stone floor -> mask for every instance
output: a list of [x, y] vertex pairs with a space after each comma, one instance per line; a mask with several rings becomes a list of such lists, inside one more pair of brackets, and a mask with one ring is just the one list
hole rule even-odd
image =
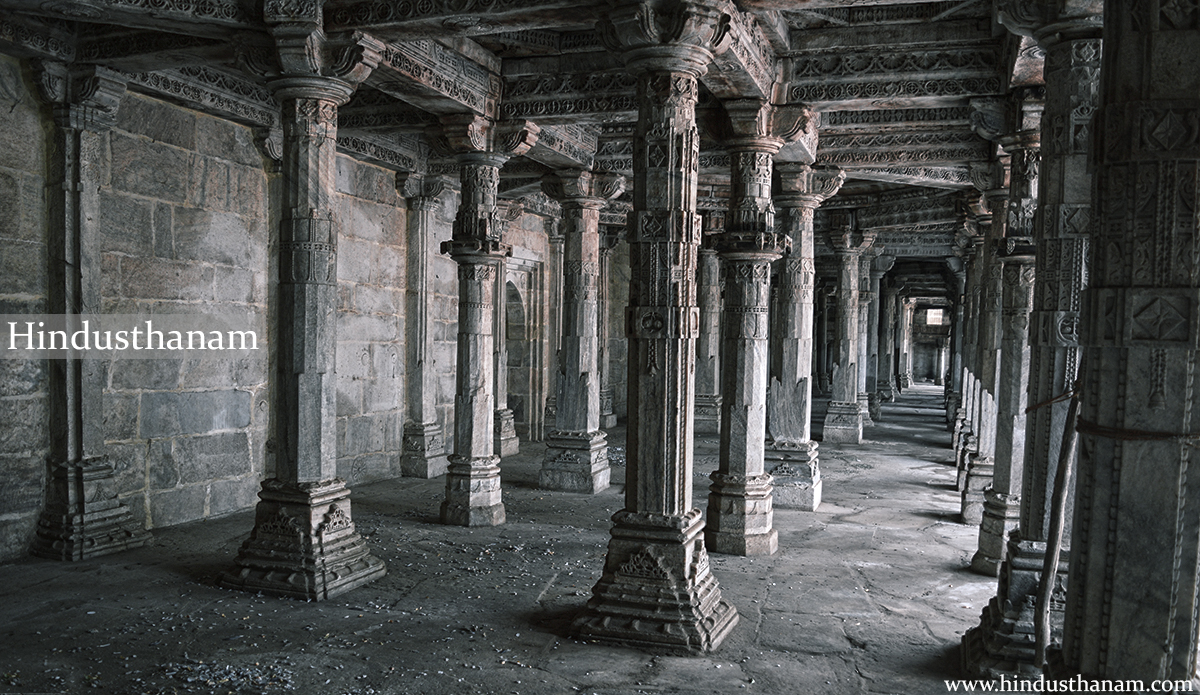
[[[72, 565], [30, 558], [0, 566], [0, 693], [308, 693], [326, 695], [481, 693], [631, 695], [635, 693], [946, 693], [942, 679], [958, 677], [958, 642], [994, 591], [994, 584], [966, 570], [978, 532], [956, 522], [958, 503], [939, 387], [921, 384], [884, 409], [884, 420], [867, 431], [868, 443], [821, 450], [825, 500], [817, 513], [776, 510], [780, 552], [764, 559], [712, 555], [712, 565], [725, 595], [740, 611], [741, 622], [717, 652], [704, 658], [667, 657], [577, 642], [565, 635], [571, 616], [584, 604], [601, 570], [611, 516], [620, 506], [624, 468], [614, 470], [614, 487], [594, 498], [535, 489], [542, 445], [523, 443], [520, 455], [503, 461], [507, 525], [484, 529], [449, 528], [435, 523], [445, 480], [402, 479], [355, 488], [354, 519], [389, 572], [383, 579], [328, 602], [304, 602], [242, 594], [213, 586], [253, 523], [249, 513], [157, 531], [154, 546]], [[703, 508], [708, 472], [716, 467], [716, 441], [697, 442], [695, 504]], [[617, 428], [610, 437], [623, 456], [624, 432]]]

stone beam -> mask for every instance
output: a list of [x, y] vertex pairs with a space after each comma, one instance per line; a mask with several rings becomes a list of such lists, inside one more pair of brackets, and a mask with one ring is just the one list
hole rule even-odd
[[337, 151], [353, 156], [358, 159], [400, 172], [410, 172], [424, 168], [425, 155], [416, 137], [412, 135], [386, 136], [379, 134], [347, 134], [339, 133], [337, 137]]
[[857, 164], [870, 165], [960, 163], [966, 161], [986, 161], [993, 149], [990, 144], [973, 133], [965, 130], [957, 130], [918, 132], [822, 136], [819, 141], [817, 157], [821, 162], [845, 167]]
[[75, 40], [71, 34], [60, 27], [51, 25], [37, 18], [11, 14], [0, 18], [0, 49], [5, 53], [22, 58], [41, 59], [64, 63], [70, 63], [74, 61], [76, 53]]
[[401, 133], [417, 135], [422, 133], [429, 127], [438, 123], [437, 117], [432, 113], [397, 100], [390, 96], [371, 90], [369, 98], [361, 100], [356, 97], [351, 103], [339, 111], [339, 132], [343, 131], [361, 133]]
[[226, 42], [217, 39], [189, 36], [150, 30], [120, 30], [81, 37], [77, 44], [76, 59], [81, 62], [99, 64], [126, 72], [158, 71], [171, 68], [191, 66], [228, 58], [232, 53], [231, 46]]
[[972, 187], [969, 169], [965, 166], [889, 166], [883, 167], [851, 168], [847, 170], [847, 176], [852, 179], [905, 184], [919, 186], [958, 190]]
[[716, 55], [702, 81], [712, 94], [719, 99], [753, 98], [770, 100], [773, 96], [773, 85], [776, 73], [776, 58], [770, 42], [752, 14], [740, 12], [734, 7], [730, 6], [727, 50]]
[[594, 128], [576, 125], [546, 125], [541, 127], [538, 140], [524, 157], [554, 169], [574, 168], [591, 169], [598, 143], [598, 131]]
[[822, 111], [856, 109], [876, 107], [903, 108], [965, 105], [970, 97], [999, 94], [1003, 91], [997, 48], [991, 46], [935, 48], [917, 50], [898, 48], [887, 50], [879, 48], [840, 52], [836, 54], [805, 54], [792, 57], [788, 100], [793, 103], [803, 103]]
[[807, 53], [820, 51], [827, 55], [830, 49], [851, 50], [873, 49], [878, 50], [913, 50], [941, 44], [965, 47], [988, 44], [995, 45], [995, 39], [988, 30], [989, 23], [975, 19], [930, 23], [926, 21], [918, 26], [895, 26], [903, 17], [901, 13], [928, 7], [899, 5], [891, 8], [866, 8], [846, 14], [844, 20], [837, 17], [835, 11], [826, 14], [806, 9], [804, 13], [820, 23], [822, 28], [800, 29], [792, 31], [792, 44]]
[[262, 29], [258, 18], [247, 15], [240, 0], [157, 0], [150, 2], [143, 0], [106, 0], [102, 3], [73, 0], [64, 0], [60, 2], [44, 2], [40, 0], [4, 0], [5, 13], [20, 12], [58, 20], [96, 22], [136, 29], [157, 30], [167, 29], [176, 34], [222, 39], [228, 39], [233, 31], [256, 31]]
[[905, 109], [876, 109], [828, 111], [821, 113], [820, 130], [821, 136], [867, 133], [910, 132], [915, 129], [969, 128], [971, 124], [972, 107], [960, 106]]
[[370, 76], [367, 85], [379, 91], [435, 114], [469, 113], [495, 119], [497, 115], [501, 84], [499, 76], [478, 62], [460, 52], [429, 39], [423, 39], [399, 43], [386, 43], [382, 51], [380, 63]]
[[[504, 100], [500, 108], [503, 118], [530, 118], [544, 125], [593, 122], [632, 121], [636, 119], [637, 111], [634, 93], [636, 79], [621, 66], [606, 56], [603, 61], [593, 61], [574, 55], [538, 61], [545, 73], [504, 77]], [[595, 64], [595, 69], [586, 67]]]
[[446, 35], [467, 36], [488, 34], [504, 31], [512, 32], [560, 26], [567, 20], [574, 22], [588, 22], [599, 18], [601, 6], [588, 0], [509, 0], [501, 4], [479, 0], [435, 0], [427, 2], [394, 2], [387, 0], [366, 0], [342, 4], [325, 10], [325, 25], [334, 31], [359, 28], [386, 32], [390, 35], [407, 34], [414, 36]]
[[271, 128], [279, 128], [279, 106], [267, 89], [246, 78], [206, 67], [187, 67], [178, 69], [128, 74], [128, 85], [132, 90], [167, 99], [200, 111], [246, 124]]

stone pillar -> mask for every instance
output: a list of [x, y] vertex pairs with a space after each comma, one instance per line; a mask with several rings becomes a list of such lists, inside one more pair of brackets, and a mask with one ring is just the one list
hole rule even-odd
[[439, 134], [446, 139], [444, 146], [455, 152], [460, 166], [461, 200], [453, 225], [452, 239], [442, 243], [441, 252], [451, 255], [458, 264], [459, 302], [456, 367], [455, 447], [447, 471], [446, 498], [441, 507], [441, 523], [466, 526], [497, 525], [506, 521], [501, 494], [499, 458], [496, 454], [494, 378], [495, 358], [494, 340], [504, 338], [494, 335], [496, 303], [504, 301], [503, 293], [496, 295], [502, 279], [503, 258], [511, 254], [511, 247], [503, 242], [502, 233], [507, 225], [497, 205], [499, 170], [508, 158], [525, 153], [536, 142], [538, 127], [527, 122], [505, 122], [497, 124], [476, 115], [443, 116]]
[[814, 304], [815, 324], [814, 331], [816, 338], [814, 371], [816, 372], [817, 388], [822, 394], [828, 394], [830, 390], [830, 370], [829, 366], [830, 358], [830, 312], [829, 308], [830, 288], [822, 281], [815, 291], [814, 298]]
[[613, 393], [610, 376], [610, 306], [609, 301], [610, 267], [613, 249], [620, 238], [618, 234], [601, 232], [600, 236], [599, 263], [599, 275], [597, 289], [597, 318], [598, 368], [600, 383], [600, 427], [604, 429], [615, 427], [618, 419], [613, 410]]
[[698, 271], [698, 300], [700, 316], [700, 328], [696, 346], [695, 411], [695, 432], [699, 435], [720, 435], [722, 400], [720, 384], [720, 333], [721, 297], [720, 259], [713, 243], [716, 235], [705, 234], [699, 254]]
[[[384, 575], [384, 563], [371, 555], [352, 522], [350, 492], [337, 474], [336, 399], [337, 277], [336, 251], [339, 232], [332, 201], [335, 190], [337, 112], [379, 60], [382, 43], [362, 34], [353, 35], [348, 46], [334, 46], [322, 36], [320, 3], [308, 6], [267, 4], [264, 13], [276, 41], [280, 72], [270, 77], [267, 86], [283, 107], [282, 195], [278, 267], [276, 375], [272, 390], [276, 477], [263, 482], [253, 530], [237, 556], [235, 569], [223, 575], [220, 582], [225, 587], [317, 600], [330, 598]], [[329, 74], [312, 74], [313, 63], [327, 65]]]
[[624, 190], [625, 179], [619, 176], [600, 175], [580, 169], [549, 175], [543, 179], [543, 190], [562, 204], [562, 228], [564, 236], [562, 322], [557, 381], [557, 408], [555, 428], [547, 438], [547, 450], [539, 476], [539, 488], [594, 493], [607, 489], [610, 477], [606, 436], [600, 429], [600, 380], [598, 372], [598, 290], [600, 251], [599, 219], [601, 207]]
[[864, 427], [874, 425], [869, 414], [869, 398], [867, 377], [869, 360], [870, 306], [872, 299], [870, 288], [870, 273], [872, 265], [880, 250], [876, 248], [870, 248], [859, 257], [859, 292], [857, 309], [858, 313], [858, 331], [856, 340], [857, 356], [856, 360], [857, 372], [857, 391], [856, 398], [861, 412]]
[[837, 289], [838, 331], [838, 363], [833, 369], [831, 401], [824, 424], [823, 439], [824, 443], [862, 443], [863, 413], [857, 397], [859, 392], [858, 368], [859, 348], [859, 276], [862, 254], [874, 243], [875, 235], [872, 231], [857, 232], [853, 228], [853, 218], [839, 210], [839, 215], [831, 215], [834, 228], [829, 237], [829, 245], [837, 254], [839, 269]]
[[949, 358], [950, 366], [950, 381], [947, 385], [949, 390], [946, 406], [946, 414], [948, 429], [954, 431], [961, 408], [964, 364], [963, 359], [964, 324], [964, 299], [966, 283], [966, 274], [961, 257], [952, 257], [946, 260], [955, 277], [955, 284], [953, 290], [953, 303], [951, 309], [951, 345]]
[[562, 233], [562, 226], [560, 220], [555, 220], [553, 227], [548, 233], [547, 267], [550, 275], [549, 290], [550, 297], [548, 337], [550, 359], [547, 370], [547, 397], [544, 408], [544, 417], [547, 429], [551, 431], [556, 427], [557, 399], [557, 382], [559, 355], [561, 344], [562, 315], [561, 300], [564, 291], [563, 284], [563, 255], [565, 239]]
[[429, 478], [444, 475], [448, 466], [442, 429], [438, 423], [435, 404], [437, 380], [433, 349], [434, 337], [429, 302], [433, 289], [430, 273], [430, 258], [436, 243], [434, 239], [436, 215], [442, 204], [439, 196], [448, 189], [450, 181], [443, 177], [421, 177], [402, 173], [397, 176], [398, 188], [407, 200], [406, 321], [406, 383], [407, 413], [403, 435], [403, 449], [400, 462], [402, 476]]
[[1001, 142], [1011, 157], [1010, 190], [1005, 238], [998, 242], [994, 255], [1002, 268], [1002, 278], [999, 374], [996, 384], [996, 429], [994, 466], [991, 483], [984, 491], [984, 503], [978, 549], [972, 560], [972, 568], [977, 572], [997, 577], [1004, 556], [1009, 532], [1016, 527], [1020, 509], [1020, 490], [1024, 464], [1027, 393], [1030, 372], [1028, 330], [1034, 279], [1033, 237], [1040, 165], [1040, 128], [1043, 106], [1041, 88], [1019, 90], [1014, 96], [1015, 134], [1002, 138]]
[[879, 353], [877, 379], [877, 397], [880, 403], [895, 401], [897, 391], [895, 386], [897, 299], [898, 290], [902, 283], [897, 283], [894, 279], [881, 285], [881, 293], [879, 335]]
[[[1101, 49], [1099, 6], [1093, 12], [1060, 22], [1051, 17], [1034, 20], [1033, 25], [1046, 24], [1037, 34], [1046, 52], [1046, 98], [1042, 121], [1042, 153], [1038, 211], [1040, 222], [1035, 224], [1036, 272], [1029, 340], [1031, 345], [1026, 444], [1018, 526], [1008, 539], [1007, 558], [1001, 567], [999, 589], [983, 612], [980, 625], [963, 636], [964, 665], [972, 674], [1036, 673], [1031, 607], [1041, 582], [1050, 523], [1050, 504], [1059, 466], [1068, 402], [1062, 397], [1073, 390], [1079, 363], [1078, 330], [1082, 295], [1086, 287], [1088, 246], [1093, 229], [1091, 179], [1088, 160], [1091, 147], [1091, 117], [1098, 104]], [[1071, 511], [1068, 505], [1062, 555], [1059, 563], [1051, 614], [1051, 643], [1061, 643], [1071, 532]]]
[[584, 639], [685, 653], [706, 652], [716, 648], [737, 623], [737, 609], [722, 599], [703, 541], [704, 516], [692, 503], [694, 374], [695, 344], [699, 326], [695, 276], [701, 232], [696, 206], [699, 136], [694, 122], [699, 80], [712, 58], [713, 41], [722, 39], [726, 18], [715, 8], [701, 3], [674, 2], [663, 5], [620, 4], [609, 10], [602, 33], [618, 45], [621, 58], [637, 80], [638, 120], [634, 136], [634, 220], [630, 227], [631, 284], [626, 326], [629, 339], [628, 380], [629, 421], [625, 507], [614, 515], [604, 571], [584, 612], [573, 623], [573, 633]]
[[899, 304], [898, 309], [897, 340], [898, 365], [897, 384], [898, 390], [912, 386], [913, 382], [911, 372], [912, 330], [913, 315], [915, 306], [910, 298], [903, 296], [898, 296]]
[[891, 269], [895, 261], [895, 256], [879, 255], [874, 258], [869, 270], [869, 302], [867, 316], [866, 379], [865, 383], [868, 400], [868, 412], [872, 422], [877, 421], [881, 413], [881, 403], [878, 391], [880, 386], [878, 381], [880, 353], [880, 281], [884, 274]]
[[766, 467], [774, 478], [774, 504], [779, 507], [814, 511], [821, 502], [822, 484], [818, 461], [818, 444], [811, 439], [811, 419], [813, 376], [813, 310], [815, 277], [813, 216], [817, 206], [837, 193], [845, 179], [845, 173], [837, 169], [816, 169], [804, 164], [780, 164], [777, 168], [780, 191], [773, 197], [782, 217], [781, 230], [791, 238], [791, 251], [781, 264], [774, 310], [776, 332], [773, 336], [772, 376], [767, 395], [767, 440], [764, 454]]
[[[107, 157], [105, 132], [114, 124], [126, 83], [120, 73], [97, 67], [72, 73], [62, 64], [47, 63], [40, 66], [43, 96], [52, 106], [55, 125], [52, 167], [47, 182], [50, 269], [46, 312], [66, 316], [65, 330], [70, 334], [83, 329], [82, 320], [95, 327], [101, 307], [99, 231], [94, 221], [99, 219], [99, 190]], [[45, 507], [40, 517], [31, 551], [38, 556], [63, 560], [81, 560], [142, 546], [151, 538], [119, 500], [112, 466], [108, 461], [104, 445], [103, 391], [106, 371], [102, 361], [73, 353], [66, 359], [47, 359], [49, 427], [48, 484]]]
[[740, 555], [774, 554], [778, 546], [777, 533], [773, 528], [772, 479], [764, 470], [764, 443], [766, 434], [770, 328], [771, 264], [790, 248], [791, 236], [777, 233], [772, 196], [773, 157], [786, 141], [781, 133], [800, 133], [807, 129], [815, 136], [816, 127], [811, 112], [793, 107], [776, 107], [763, 100], [735, 100], [724, 103], [735, 136], [726, 142], [732, 164], [729, 209], [724, 232], [717, 239], [725, 291], [721, 378], [722, 408], [719, 469], [712, 473], [705, 540], [712, 551]]
[[[507, 404], [508, 384], [507, 349], [507, 274], [505, 257], [502, 257], [497, 268], [493, 308], [493, 392], [495, 396], [494, 443], [496, 453], [502, 458], [519, 454], [519, 441], [515, 429], [515, 416]], [[520, 218], [523, 210], [519, 202], [507, 200], [496, 200], [500, 221], [500, 237], [506, 238], [509, 225]]]
[[[1200, 47], [1200, 18], [1193, 7], [1114, 0], [1104, 4], [1103, 63], [1100, 79], [1103, 130], [1096, 142], [1096, 223], [1089, 285], [1083, 305], [1079, 461], [1062, 652], [1063, 668], [1087, 678], [1189, 681], [1197, 689], [1197, 636], [1200, 630], [1200, 511], [1190, 469], [1197, 439], [1195, 380], [1200, 329], [1196, 311], [1200, 295], [1200, 231], [1197, 219], [1200, 166], [1200, 73], [1190, 68]], [[1087, 45], [1079, 45], [1080, 58], [1086, 58]]]

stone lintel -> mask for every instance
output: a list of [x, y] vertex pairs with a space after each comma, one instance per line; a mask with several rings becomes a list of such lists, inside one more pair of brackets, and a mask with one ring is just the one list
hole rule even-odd
[[386, 43], [382, 49], [380, 62], [371, 75], [367, 84], [377, 90], [435, 114], [471, 113], [489, 118], [497, 118], [501, 84], [499, 76], [470, 58], [431, 39], [419, 39], [400, 43]]
[[243, 543], [235, 562], [237, 567], [221, 576], [218, 583], [227, 588], [314, 600], [328, 599], [381, 577], [387, 572], [384, 563], [370, 554], [364, 541], [356, 531], [351, 516], [350, 490], [337, 478], [316, 483], [286, 484], [274, 478], [264, 481], [256, 511], [255, 527], [249, 539]]
[[0, 45], [6, 53], [22, 58], [47, 60], [65, 63], [73, 63], [76, 55], [76, 40], [70, 32], [35, 17], [9, 14], [0, 19]]
[[770, 100], [773, 96], [773, 87], [776, 71], [776, 58], [772, 45], [754, 17], [729, 6], [729, 36], [727, 50], [714, 56], [713, 64], [702, 80], [707, 88], [718, 98], [754, 98]]
[[249, 125], [271, 128], [280, 128], [280, 111], [278, 103], [267, 89], [248, 79], [225, 72], [202, 66], [197, 66], [151, 72], [135, 73], [127, 76], [130, 89], [179, 103], [206, 113]]
[[636, 79], [622, 67], [612, 66], [606, 71], [572, 72], [577, 68], [573, 66], [558, 72], [505, 78], [504, 102], [499, 107], [504, 118], [535, 118], [540, 125], [596, 123], [619, 121], [637, 121], [637, 105], [635, 95]]
[[222, 39], [228, 39], [234, 31], [261, 32], [260, 18], [248, 16], [239, 0], [217, 0], [201, 3], [190, 0], [172, 0], [151, 4], [135, 0], [108, 0], [102, 4], [82, 2], [45, 3], [38, 0], [5, 0], [6, 21], [15, 12], [26, 12], [43, 17], [72, 22], [97, 22], [129, 28], [154, 31], [168, 30], [176, 34]]
[[158, 31], [134, 29], [81, 36], [77, 45], [76, 54], [78, 60], [90, 63], [100, 63], [107, 67], [125, 72], [157, 71], [165, 69], [186, 67], [207, 62], [218, 62], [228, 57], [230, 50], [228, 42], [217, 39], [183, 35]]
[[597, 18], [598, 9], [594, 2], [583, 0], [511, 0], [502, 6], [478, 6], [473, 3], [450, 4], [442, 3], [397, 3], [378, 0], [363, 0], [327, 8], [324, 13], [325, 24], [331, 30], [342, 31], [357, 28], [385, 31], [391, 34], [410, 34], [414, 37], [437, 36], [474, 36], [495, 34], [502, 31], [516, 32], [555, 27], [562, 24], [565, 13], [584, 21]]
[[529, 159], [554, 169], [574, 168], [583, 169], [591, 169], [598, 143], [598, 134], [594, 128], [577, 125], [542, 125], [536, 142], [525, 155]]

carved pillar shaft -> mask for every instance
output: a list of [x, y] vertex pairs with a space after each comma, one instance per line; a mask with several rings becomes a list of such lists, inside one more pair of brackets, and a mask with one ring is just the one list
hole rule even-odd
[[[606, 35], [620, 44], [622, 58], [637, 80], [638, 119], [634, 135], [634, 219], [630, 229], [631, 282], [626, 327], [629, 343], [627, 472], [624, 508], [615, 514], [604, 570], [585, 611], [574, 622], [573, 630], [583, 638], [686, 652], [709, 651], [721, 642], [737, 622], [737, 611], [722, 598], [704, 547], [702, 513], [692, 505], [694, 366], [699, 313], [696, 301], [696, 264], [702, 229], [696, 210], [699, 139], [694, 119], [699, 79], [712, 57], [710, 41], [721, 37], [721, 14], [704, 4], [683, 2], [654, 8], [636, 4], [618, 5], [609, 11]], [[661, 11], [672, 11], [673, 22], [665, 22]]]
[[814, 210], [821, 202], [836, 194], [845, 180], [845, 173], [839, 170], [816, 170], [805, 164], [784, 164], [777, 167], [781, 191], [774, 197], [782, 219], [781, 230], [791, 238], [791, 251], [781, 265], [774, 311], [775, 327], [772, 378], [768, 394], [768, 431], [765, 455], [767, 467], [775, 478], [775, 506], [813, 511], [819, 506], [823, 489], [818, 462], [818, 444], [811, 439], [811, 416], [814, 375], [813, 351], [815, 265]]
[[1200, 18], [1194, 8], [1165, 3], [1150, 4], [1113, 0], [1104, 5], [1104, 55], [1100, 81], [1103, 131], [1096, 141], [1096, 223], [1089, 286], [1084, 304], [1079, 431], [1079, 463], [1062, 654], [1066, 667], [1086, 677], [1189, 680], [1197, 688], [1197, 636], [1200, 632], [1200, 510], [1190, 464], [1197, 439], [1195, 374], [1200, 357], [1200, 323], [1195, 319], [1200, 292], [1200, 230], [1198, 226], [1200, 159], [1200, 73], [1175, 67], [1193, 59], [1200, 45]]
[[830, 245], [835, 251], [839, 262], [837, 291], [838, 329], [838, 362], [833, 371], [832, 386], [832, 398], [823, 428], [823, 441], [829, 443], [862, 443], [863, 414], [858, 400], [859, 386], [860, 331], [859, 324], [859, 304], [860, 266], [863, 253], [874, 242], [874, 235], [868, 232], [858, 233], [852, 232], [848, 224], [843, 222], [840, 230], [831, 234]]
[[866, 378], [865, 382], [868, 404], [868, 415], [872, 422], [878, 420], [881, 414], [881, 402], [879, 392], [879, 377], [881, 313], [880, 308], [881, 297], [880, 290], [880, 282], [883, 276], [894, 265], [895, 257], [882, 255], [875, 257], [869, 269], [868, 287], [869, 299], [867, 314], [866, 347]]
[[[100, 313], [100, 249], [98, 237], [99, 197], [107, 143], [105, 133], [115, 121], [125, 84], [120, 74], [101, 68], [73, 74], [57, 63], [41, 66], [43, 95], [54, 108], [54, 154], [46, 193], [49, 210], [47, 251], [51, 258], [46, 311], [66, 317], [64, 328], [69, 335], [83, 328], [82, 322]], [[32, 550], [35, 555], [62, 560], [81, 560], [144, 545], [150, 536], [117, 498], [118, 491], [113, 485], [114, 471], [107, 459], [104, 443], [103, 387], [106, 370], [99, 361], [74, 352], [65, 359], [47, 360], [49, 425], [48, 486], [45, 507], [39, 519]]]
[[897, 288], [890, 282], [882, 286], [880, 310], [879, 339], [880, 343], [878, 364], [877, 381], [878, 396], [881, 402], [894, 402], [897, 393], [895, 387], [896, 335], [896, 319]]
[[382, 45], [366, 36], [355, 35], [334, 61], [336, 76], [312, 75], [309, 60], [296, 61], [297, 56], [332, 50], [319, 30], [319, 16], [280, 18], [270, 12], [295, 10], [268, 3], [267, 16], [277, 34], [277, 53], [283, 73], [267, 82], [269, 88], [282, 105], [283, 141], [276, 356], [277, 373], [272, 395], [276, 477], [263, 482], [253, 531], [238, 553], [235, 569], [221, 576], [222, 586], [313, 599], [329, 598], [381, 577], [387, 571], [380, 560], [370, 555], [352, 520], [350, 492], [336, 474], [336, 376], [337, 300], [336, 251], [339, 231], [332, 204], [336, 183], [337, 110], [377, 63]]
[[720, 323], [721, 305], [720, 260], [716, 250], [710, 244], [711, 236], [706, 236], [699, 254], [698, 281], [698, 299], [700, 323], [696, 352], [696, 365], [695, 430], [697, 434], [719, 434], [722, 399], [720, 385]]
[[430, 274], [431, 256], [437, 246], [433, 237], [437, 213], [442, 207], [438, 196], [446, 187], [446, 182], [436, 178], [403, 177], [401, 189], [407, 196], [408, 211], [406, 305], [406, 376], [407, 416], [404, 427], [403, 450], [400, 463], [402, 475], [423, 478], [437, 477], [444, 474], [448, 464], [444, 449], [444, 437], [437, 420], [436, 406], [437, 378], [433, 352], [434, 337], [429, 299], [433, 290]]
[[598, 368], [600, 385], [600, 427], [605, 429], [617, 426], [617, 418], [613, 410], [613, 393], [611, 385], [610, 350], [610, 308], [609, 297], [610, 267], [613, 249], [618, 239], [618, 235], [614, 233], [601, 233], [600, 249], [599, 274], [597, 290], [597, 316]]
[[565, 240], [562, 234], [561, 220], [555, 220], [555, 228], [549, 235], [548, 243], [547, 264], [550, 276], [549, 293], [553, 299], [550, 303], [549, 312], [548, 340], [550, 358], [547, 371], [548, 376], [546, 385], [548, 394], [544, 408], [544, 414], [547, 429], [551, 431], [556, 427], [557, 405], [557, 383], [559, 352], [561, 348], [562, 322], [563, 268], [563, 252]]
[[547, 441], [547, 452], [538, 479], [541, 488], [594, 493], [608, 488], [610, 472], [605, 432], [600, 431], [600, 381], [598, 373], [598, 288], [600, 251], [599, 216], [607, 198], [620, 194], [625, 185], [622, 177], [599, 177], [585, 171], [571, 171], [546, 178], [544, 190], [561, 201], [563, 210], [562, 227], [564, 235], [562, 330], [558, 363], [556, 424]]

